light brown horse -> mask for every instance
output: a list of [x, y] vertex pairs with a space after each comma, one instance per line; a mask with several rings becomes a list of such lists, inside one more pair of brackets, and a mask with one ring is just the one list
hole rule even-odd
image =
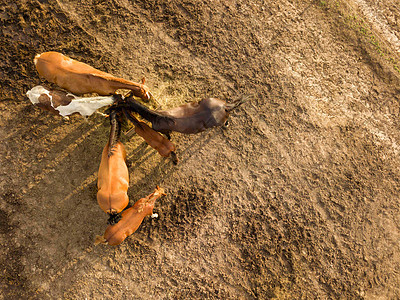
[[139, 227], [146, 216], [152, 215], [155, 202], [160, 196], [165, 195], [163, 188], [157, 187], [154, 192], [146, 197], [139, 200], [131, 207], [122, 212], [122, 219], [116, 224], [108, 226], [103, 236], [97, 236], [96, 239], [95, 244], [103, 243], [107, 243], [113, 246], [121, 244], [125, 239], [136, 231]]
[[79, 95], [89, 93], [96, 93], [100, 95], [110, 95], [114, 93], [119, 89], [126, 89], [131, 90], [134, 95], [146, 101], [150, 100], [152, 96], [147, 86], [144, 85], [144, 78], [140, 84], [135, 82], [115, 77], [112, 75], [94, 68], [84, 63], [77, 61], [57, 52], [45, 52], [35, 57], [34, 62], [39, 75], [43, 77], [48, 81], [56, 84], [60, 87], [67, 90], [72, 93]]
[[[153, 148], [158, 151], [161, 156], [166, 157], [172, 156], [174, 163], [177, 163], [177, 158], [175, 154], [175, 145], [168, 139], [150, 127], [145, 123], [138, 120], [123, 107], [122, 110], [127, 118], [134, 124], [134, 131], [140, 136]], [[126, 133], [129, 137], [130, 132]]]
[[126, 159], [126, 152], [122, 142], [117, 141], [113, 147], [109, 149], [110, 141], [104, 148], [98, 174], [98, 185], [97, 200], [102, 210], [111, 216], [120, 213], [129, 203], [129, 199], [127, 193], [129, 185], [129, 175], [127, 166], [125, 161]]

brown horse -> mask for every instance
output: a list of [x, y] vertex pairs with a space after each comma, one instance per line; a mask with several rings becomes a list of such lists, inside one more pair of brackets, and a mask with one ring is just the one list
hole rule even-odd
[[138, 229], [142, 222], [145, 217], [152, 214], [155, 202], [160, 196], [165, 195], [163, 188], [157, 187], [154, 192], [146, 197], [139, 200], [131, 207], [122, 212], [122, 219], [116, 224], [108, 226], [103, 236], [97, 236], [96, 239], [95, 244], [103, 243], [107, 243], [113, 246], [121, 244], [126, 238], [132, 234]]
[[131, 97], [127, 97], [125, 103], [127, 109], [140, 115], [147, 120], [152, 123], [152, 128], [157, 131], [161, 132], [168, 135], [170, 132], [174, 131], [187, 134], [194, 134], [216, 126], [220, 126], [225, 124], [231, 112], [245, 101], [243, 97], [233, 103], [226, 103], [225, 101], [215, 98], [208, 98], [198, 102], [194, 102], [186, 104], [167, 110], [158, 110], [154, 111], [149, 109]]
[[127, 193], [129, 185], [129, 175], [127, 166], [125, 162], [126, 156], [125, 148], [122, 143], [118, 141], [110, 150], [110, 141], [104, 148], [98, 174], [98, 185], [97, 200], [102, 210], [111, 216], [116, 215], [122, 211], [129, 203], [129, 199]]
[[135, 82], [115, 77], [112, 75], [94, 68], [84, 63], [72, 59], [57, 52], [46, 52], [36, 56], [34, 62], [39, 75], [43, 77], [48, 81], [56, 84], [60, 87], [67, 90], [72, 93], [79, 95], [89, 93], [96, 93], [100, 95], [110, 95], [114, 93], [119, 89], [126, 89], [131, 90], [134, 95], [146, 101], [150, 100], [152, 96], [147, 86], [144, 85], [144, 78], [140, 84]]

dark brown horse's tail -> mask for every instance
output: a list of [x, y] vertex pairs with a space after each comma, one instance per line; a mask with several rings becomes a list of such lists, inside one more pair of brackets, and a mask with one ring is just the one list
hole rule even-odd
[[110, 117], [110, 124], [111, 124], [109, 140], [108, 155], [109, 158], [113, 153], [113, 149], [117, 143], [120, 139], [121, 131], [121, 124], [119, 120], [118, 119], [117, 111], [115, 109], [111, 111], [109, 115]]
[[228, 112], [231, 112], [250, 99], [250, 96], [245, 96], [241, 95], [238, 99], [235, 100], [231, 103], [227, 103], [226, 106], [225, 110]]
[[150, 122], [153, 123], [161, 119], [165, 119], [168, 123], [168, 121], [173, 122], [172, 118], [169, 117], [159, 113], [156, 111], [150, 109], [145, 106], [131, 97], [127, 97], [126, 99], [125, 97], [124, 107], [125, 107], [127, 111], [132, 112], [138, 113], [141, 117]]

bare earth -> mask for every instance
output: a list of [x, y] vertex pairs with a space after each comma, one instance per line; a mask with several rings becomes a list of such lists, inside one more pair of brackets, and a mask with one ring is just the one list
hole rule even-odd
[[[400, 64], [400, 0], [307, 1], [297, 0], [262, 1], [248, 0], [235, 1], [65, 0], [2, 0], [0, 4], [0, 83], [0, 299], [344, 299], [400, 299]], [[156, 219], [146, 218], [137, 232], [118, 247], [93, 246], [95, 235], [104, 233], [107, 217], [96, 203], [96, 180], [101, 154], [109, 132], [108, 120], [98, 115], [85, 120], [77, 115], [67, 121], [35, 108], [25, 96], [26, 91], [41, 82], [32, 63], [35, 54], [51, 50], [57, 51], [117, 76], [139, 81], [143, 75], [163, 109], [211, 96], [229, 100], [241, 95], [252, 95], [251, 99], [231, 115], [229, 128], [216, 128], [197, 135], [173, 135], [180, 161], [177, 166], [161, 157], [138, 137], [124, 138], [130, 165], [130, 202], [151, 193], [157, 184], [166, 189], [168, 195], [155, 202]]]

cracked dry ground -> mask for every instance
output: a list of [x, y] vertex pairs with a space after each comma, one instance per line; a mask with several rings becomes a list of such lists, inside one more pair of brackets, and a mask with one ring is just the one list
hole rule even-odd
[[[284, 1], [139, 1], [119, 0], [103, 1], [3, 0], [0, 6], [0, 73], [1, 79], [0, 100], [0, 271], [0, 299], [104, 299], [198, 299], [209, 298], [232, 299], [394, 299], [400, 297], [400, 255], [399, 154], [400, 148], [398, 47], [399, 1]], [[160, 157], [137, 137], [123, 140], [128, 150], [131, 202], [147, 194], [158, 184], [167, 190], [167, 195], [156, 202], [157, 219], [147, 218], [136, 233], [118, 247], [93, 246], [94, 236], [104, 232], [107, 218], [96, 203], [96, 177], [102, 149], [107, 140], [108, 121], [96, 115], [86, 121], [75, 115], [67, 122], [33, 107], [25, 96], [27, 90], [40, 83], [32, 62], [35, 54], [51, 50], [58, 51], [118, 76], [138, 81], [143, 75], [163, 109], [212, 96], [228, 100], [240, 95], [253, 95], [251, 99], [232, 115], [228, 129], [217, 128], [193, 136], [173, 134], [181, 162], [177, 166]]]

